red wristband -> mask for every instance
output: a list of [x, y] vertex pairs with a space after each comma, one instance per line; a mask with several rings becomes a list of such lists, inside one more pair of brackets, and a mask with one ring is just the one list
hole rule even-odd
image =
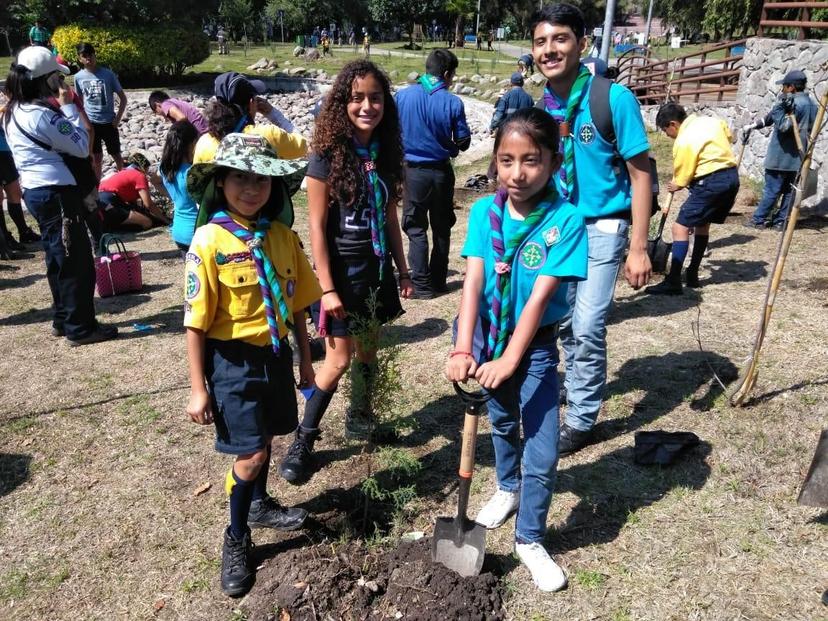
[[463, 355], [467, 356], [472, 357], [472, 356], [471, 352], [461, 351], [457, 351], [457, 350], [451, 352], [449, 357], [452, 358], [459, 355]]

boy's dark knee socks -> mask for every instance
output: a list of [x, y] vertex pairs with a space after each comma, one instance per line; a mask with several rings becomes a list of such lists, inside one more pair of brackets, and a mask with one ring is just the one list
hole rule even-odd
[[703, 258], [706, 249], [708, 245], [709, 235], [696, 235], [695, 237], [691, 259], [688, 269], [691, 271], [697, 271]]
[[29, 229], [24, 216], [21, 203], [12, 203], [10, 202], [7, 204], [9, 215], [18, 230], [20, 235]]
[[324, 415], [336, 390], [336, 387], [329, 392], [315, 386], [314, 391], [310, 398], [306, 401], [303, 418], [301, 425], [307, 429], [314, 429], [318, 428], [322, 418]]
[[252, 500], [260, 500], [267, 496], [267, 484], [272, 451], [272, 447], [268, 444], [267, 451], [267, 457], [265, 462], [262, 466], [256, 478], [253, 482]]
[[237, 540], [242, 539], [247, 531], [247, 524], [248, 518], [255, 480], [247, 481], [240, 478], [231, 466], [230, 470], [227, 474], [225, 482], [225, 488], [229, 497], [230, 511], [230, 533]]

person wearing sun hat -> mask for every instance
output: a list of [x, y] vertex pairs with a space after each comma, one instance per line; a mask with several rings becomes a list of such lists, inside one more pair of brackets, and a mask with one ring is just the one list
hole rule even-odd
[[221, 574], [222, 591], [229, 596], [238, 597], [249, 591], [255, 578], [250, 553], [250, 526], [292, 531], [302, 526], [308, 513], [303, 509], [283, 507], [266, 493], [273, 436], [293, 433], [297, 424], [297, 406], [291, 349], [286, 336], [292, 328], [299, 346], [299, 386], [312, 386], [314, 376], [303, 310], [321, 298], [321, 289], [295, 233], [288, 228], [293, 213], [287, 196], [298, 187], [308, 163], [302, 160], [281, 160], [265, 138], [254, 134], [231, 133], [221, 141], [212, 162], [194, 164], [188, 172], [187, 189], [200, 206], [196, 230], [185, 258], [185, 324], [191, 385], [187, 414], [197, 424], [216, 424], [216, 450], [236, 457], [224, 481], [230, 507], [230, 523], [224, 534]]
[[[236, 72], [228, 72], [217, 76], [214, 85], [214, 98], [207, 104], [204, 115], [207, 121], [208, 132], [202, 135], [197, 143], [193, 158], [194, 164], [212, 161], [220, 141], [229, 133], [240, 132], [264, 136], [281, 158], [288, 159], [306, 157], [308, 148], [307, 140], [296, 131], [292, 123], [262, 96], [266, 91], [266, 86], [262, 81], [249, 79]], [[270, 124], [255, 124], [256, 113], [266, 116]]]
[[[89, 135], [81, 123], [77, 107], [72, 102], [72, 95], [61, 78], [70, 72], [67, 67], [60, 65], [45, 47], [34, 46], [22, 50], [12, 65], [6, 81], [5, 89], [9, 102], [2, 117], [4, 131], [18, 170], [25, 203], [40, 227], [49, 284], [53, 301], [52, 336], [66, 337], [72, 346], [89, 344], [117, 337], [117, 328], [99, 323], [96, 319], [94, 300], [95, 274], [91, 249], [84, 221], [85, 209], [77, 181], [65, 162], [63, 157], [88, 158]], [[59, 109], [49, 105], [45, 99], [56, 95]]]

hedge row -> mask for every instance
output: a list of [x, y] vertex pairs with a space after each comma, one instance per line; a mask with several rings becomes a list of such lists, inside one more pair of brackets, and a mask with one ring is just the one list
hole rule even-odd
[[209, 57], [209, 39], [205, 34], [191, 26], [175, 25], [163, 25], [132, 27], [99, 27], [70, 24], [56, 28], [52, 40], [62, 57], [69, 63], [80, 65], [76, 48], [80, 42], [88, 42], [94, 46], [98, 63], [108, 67], [127, 80], [151, 77], [179, 77], [187, 67], [200, 63]]

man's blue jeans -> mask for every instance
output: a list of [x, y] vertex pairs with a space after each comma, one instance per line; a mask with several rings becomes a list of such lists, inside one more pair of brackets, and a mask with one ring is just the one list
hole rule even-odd
[[561, 321], [560, 338], [565, 360], [565, 384], [567, 391], [566, 425], [584, 432], [592, 428], [600, 410], [607, 375], [606, 322], [612, 303], [618, 271], [624, 252], [629, 224], [626, 220], [613, 219], [587, 220], [588, 245], [588, 272], [586, 281], [569, 283], [568, 296], [570, 307], [569, 314]]
[[785, 223], [794, 196], [793, 185], [798, 171], [786, 171], [766, 169], [764, 177], [765, 181], [762, 198], [752, 217], [753, 222], [758, 225], [765, 224], [769, 218], [777, 199], [781, 194], [780, 207], [773, 220], [771, 226]]
[[93, 298], [95, 283], [95, 273], [91, 249], [83, 217], [84, 206], [78, 193], [73, 186], [47, 186], [24, 190], [24, 199], [27, 207], [37, 220], [41, 233], [47, 269], [47, 279], [51, 290], [54, 306], [53, 327], [64, 331], [67, 338], [75, 340], [86, 337], [97, 328]]
[[[515, 530], [516, 539], [524, 543], [541, 542], [546, 532], [546, 520], [554, 489], [558, 454], [559, 424], [557, 364], [558, 356], [554, 338], [545, 343], [533, 343], [524, 356], [513, 376], [493, 393], [488, 405], [488, 412], [492, 427], [492, 440], [495, 452], [498, 487], [505, 491], [520, 492], [520, 501]], [[520, 431], [522, 423], [524, 442], [521, 450]]]

